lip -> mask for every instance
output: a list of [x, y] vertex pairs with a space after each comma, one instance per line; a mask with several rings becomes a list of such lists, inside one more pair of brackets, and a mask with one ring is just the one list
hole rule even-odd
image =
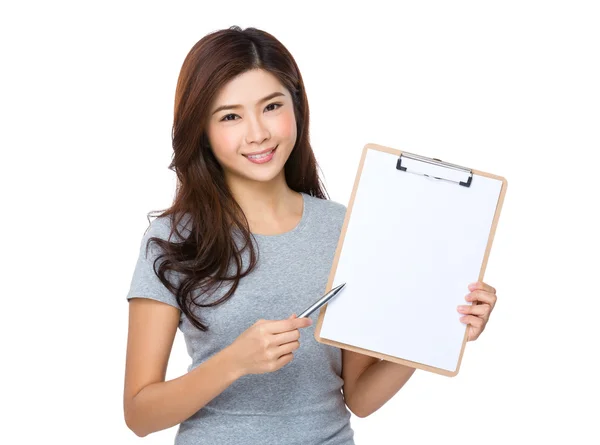
[[262, 154], [267, 153], [275, 149], [278, 146], [274, 146], [274, 147], [269, 148], [262, 151], [252, 153], [242, 154], [245, 156], [251, 156], [258, 155]]

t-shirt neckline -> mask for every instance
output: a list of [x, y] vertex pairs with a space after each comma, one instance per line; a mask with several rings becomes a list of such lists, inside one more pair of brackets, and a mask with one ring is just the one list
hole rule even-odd
[[272, 239], [280, 239], [286, 237], [297, 235], [299, 233], [305, 228], [309, 214], [310, 210], [309, 200], [304, 192], [300, 192], [303, 199], [303, 206], [302, 215], [300, 220], [296, 226], [289, 231], [278, 234], [269, 235], [250, 233], [257, 239], [267, 240]]

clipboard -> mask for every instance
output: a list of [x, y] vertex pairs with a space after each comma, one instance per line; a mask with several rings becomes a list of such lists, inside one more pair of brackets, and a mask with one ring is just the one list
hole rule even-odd
[[321, 308], [315, 328], [315, 340], [325, 344], [450, 377], [458, 375], [467, 339], [467, 325], [461, 322], [457, 306], [469, 304], [464, 298], [469, 292], [468, 284], [483, 279], [507, 187], [506, 178], [427, 157], [375, 144], [366, 144], [364, 148], [328, 280], [327, 291], [344, 282], [348, 283], [340, 294]]

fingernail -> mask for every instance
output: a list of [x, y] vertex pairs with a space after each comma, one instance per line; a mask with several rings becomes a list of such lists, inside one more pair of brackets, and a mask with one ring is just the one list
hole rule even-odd
[[462, 312], [466, 310], [466, 306], [462, 305], [460, 305], [456, 308], [458, 308], [458, 311]]

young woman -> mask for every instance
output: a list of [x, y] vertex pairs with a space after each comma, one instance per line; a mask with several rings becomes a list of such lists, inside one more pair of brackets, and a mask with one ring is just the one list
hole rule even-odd
[[[354, 444], [349, 411], [363, 418], [377, 410], [406, 383], [414, 369], [315, 342], [312, 325], [318, 314], [298, 319], [294, 313], [309, 306], [324, 293], [346, 210], [345, 206], [328, 199], [317, 172], [317, 165], [309, 140], [309, 109], [300, 72], [290, 52], [270, 34], [256, 29], [234, 27], [207, 35], [192, 48], [183, 63], [176, 91], [173, 130], [173, 160], [170, 166], [177, 174], [178, 186], [173, 205], [152, 221], [142, 241], [129, 292], [129, 326], [124, 393], [124, 412], [127, 425], [140, 437], [179, 424], [175, 444]], [[495, 290], [484, 283], [475, 283], [466, 299], [478, 304], [459, 309], [469, 327], [469, 341], [479, 337], [496, 302]], [[186, 374], [165, 382], [167, 364], [177, 327], [183, 333], [192, 362]]]

